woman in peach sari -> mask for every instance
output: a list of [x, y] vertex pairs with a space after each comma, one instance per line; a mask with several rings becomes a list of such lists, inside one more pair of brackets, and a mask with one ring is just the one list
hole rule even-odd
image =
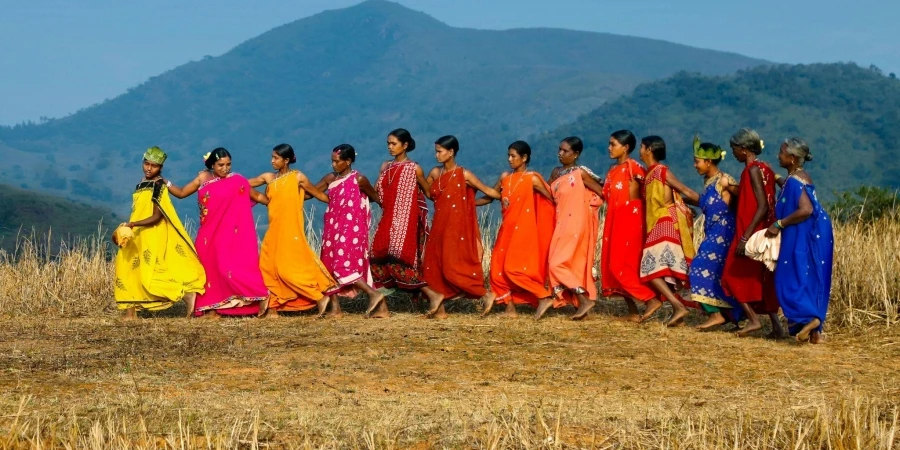
[[579, 137], [567, 137], [560, 142], [557, 159], [563, 164], [552, 171], [550, 183], [551, 190], [556, 206], [556, 222], [549, 250], [549, 273], [553, 297], [540, 301], [534, 319], [540, 319], [550, 306], [559, 307], [573, 305], [577, 307], [576, 313], [571, 317], [574, 321], [584, 319], [596, 303], [597, 293], [594, 271], [594, 265], [602, 190], [601, 179], [587, 168], [576, 163], [583, 150], [583, 143]]
[[289, 144], [280, 144], [272, 150], [271, 165], [276, 172], [263, 174], [249, 181], [252, 186], [267, 185], [266, 192], [269, 202], [269, 227], [263, 240], [260, 259], [260, 268], [270, 295], [266, 317], [277, 317], [279, 312], [290, 311], [303, 311], [316, 308], [319, 315], [323, 315], [331, 298], [325, 293], [337, 286], [336, 282], [309, 245], [305, 233], [304, 197], [306, 192], [321, 201], [328, 203], [329, 197], [314, 186], [302, 172], [290, 169], [290, 164], [296, 162], [294, 151]]
[[482, 183], [474, 174], [458, 165], [455, 160], [459, 147], [458, 140], [453, 136], [444, 136], [435, 141], [435, 157], [442, 165], [431, 170], [428, 176], [431, 197], [435, 205], [431, 234], [425, 248], [423, 276], [425, 282], [441, 296], [430, 302], [428, 317], [443, 318], [447, 316], [443, 304], [445, 300], [462, 297], [479, 298], [486, 304], [493, 303], [493, 294], [485, 289], [482, 262], [483, 251], [476, 213], [475, 195], [477, 190], [493, 198], [500, 198], [500, 193]]
[[[554, 225], [555, 213], [549, 186], [539, 174], [528, 170], [527, 165], [531, 158], [531, 148], [524, 140], [511, 143], [508, 149], [508, 160], [512, 172], [503, 173], [494, 188], [501, 192], [502, 221], [491, 256], [490, 275], [491, 290], [495, 296], [494, 303], [505, 305], [504, 317], [517, 317], [516, 304], [522, 304], [537, 308], [539, 301], [550, 297], [548, 273], [548, 253]], [[475, 201], [477, 206], [486, 205], [494, 200], [486, 196]], [[483, 315], [490, 314], [492, 304], [485, 304]]]

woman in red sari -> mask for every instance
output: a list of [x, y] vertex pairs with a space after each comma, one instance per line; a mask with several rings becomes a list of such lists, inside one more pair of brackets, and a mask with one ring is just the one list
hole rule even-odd
[[[387, 139], [387, 148], [393, 159], [383, 163], [375, 186], [383, 211], [373, 239], [370, 266], [376, 288], [389, 289], [419, 290], [429, 298], [430, 302], [440, 302], [442, 298], [422, 278], [422, 256], [428, 232], [426, 193], [431, 189], [421, 167], [409, 158], [408, 152], [415, 150], [415, 142], [408, 131], [402, 128], [391, 131]], [[383, 297], [380, 302], [368, 308], [375, 317], [389, 317], [386, 301]]]
[[586, 317], [595, 304], [597, 297], [597, 287], [595, 282], [594, 267], [599, 222], [599, 209], [602, 204], [602, 185], [599, 177], [585, 167], [577, 164], [577, 160], [583, 150], [583, 141], [577, 137], [567, 137], [560, 142], [557, 159], [563, 164], [552, 171], [550, 182], [551, 190], [556, 206], [556, 223], [549, 248], [549, 274], [552, 291], [552, 297], [540, 301], [534, 319], [539, 320], [551, 306], [560, 307], [571, 305], [578, 307], [571, 320], [580, 320]]
[[641, 192], [646, 172], [643, 166], [629, 156], [637, 144], [634, 134], [627, 130], [618, 130], [610, 136], [608, 150], [610, 158], [617, 161], [609, 171], [603, 187], [603, 197], [607, 205], [603, 236], [600, 267], [602, 292], [605, 297], [623, 296], [629, 311], [623, 320], [634, 322], [641, 322], [641, 315], [635, 301], [645, 303], [657, 297], [656, 293], [640, 280], [640, 266], [645, 235], [644, 201]]
[[447, 316], [442, 302], [460, 297], [479, 298], [486, 305], [494, 303], [494, 294], [485, 289], [482, 264], [483, 250], [477, 219], [475, 201], [476, 189], [495, 199], [501, 198], [499, 192], [481, 182], [474, 174], [458, 165], [454, 159], [459, 150], [459, 141], [453, 136], [444, 136], [435, 141], [435, 158], [442, 165], [432, 169], [428, 176], [431, 197], [435, 206], [431, 234], [425, 248], [423, 278], [440, 296], [431, 300], [428, 317], [443, 318]]
[[737, 199], [736, 232], [728, 253], [721, 280], [724, 292], [738, 300], [749, 321], [737, 334], [742, 337], [762, 328], [757, 313], [769, 314], [773, 329], [772, 336], [781, 338], [786, 335], [777, 313], [779, 306], [775, 290], [773, 273], [767, 270], [764, 264], [745, 256], [746, 243], [755, 232], [769, 228], [775, 221], [775, 174], [769, 165], [757, 159], [764, 146], [757, 132], [748, 128], [743, 128], [732, 136], [730, 143], [734, 157], [746, 166], [741, 175]]
[[[517, 317], [516, 304], [525, 304], [536, 308], [540, 300], [549, 298], [551, 294], [548, 288], [548, 258], [550, 241], [553, 232], [555, 213], [549, 186], [539, 173], [528, 170], [527, 166], [531, 158], [531, 148], [524, 140], [511, 143], [508, 149], [508, 160], [512, 172], [503, 173], [494, 188], [501, 192], [502, 221], [491, 256], [490, 273], [490, 283], [495, 303], [506, 306], [503, 317]], [[489, 204], [493, 199], [486, 196], [475, 201], [478, 206]], [[489, 314], [493, 305], [485, 302], [483, 315]]]

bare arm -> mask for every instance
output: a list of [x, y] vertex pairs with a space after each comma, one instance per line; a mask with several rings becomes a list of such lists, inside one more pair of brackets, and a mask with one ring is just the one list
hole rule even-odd
[[467, 184], [471, 187], [482, 192], [487, 196], [496, 199], [500, 199], [501, 196], [499, 191], [493, 188], [486, 185], [482, 182], [472, 173], [468, 170], [464, 170], [464, 178]]
[[125, 225], [131, 228], [138, 227], [152, 226], [158, 223], [163, 219], [163, 215], [158, 205], [154, 201], [153, 206], [153, 211], [150, 217], [145, 219], [134, 222], [127, 222]]
[[306, 175], [299, 171], [297, 171], [297, 180], [299, 187], [303, 189], [311, 195], [322, 202], [327, 203], [330, 201], [328, 195], [323, 192], [310, 182]]
[[[484, 195], [476, 200], [475, 205], [478, 206], [482, 206], [487, 205], [493, 202], [494, 198]], [[502, 180], [510, 174], [507, 172], [502, 173], [493, 187], [496, 190], [500, 192]]]
[[[812, 203], [807, 195], [805, 188], [802, 192], [798, 202], [798, 208], [786, 217], [780, 220], [781, 228], [801, 223], [807, 219], [812, 215], [813, 209]], [[776, 224], [772, 224], [766, 232], [766, 237], [774, 237], [780, 233], [781, 229], [776, 226]]]
[[[327, 189], [331, 182], [332, 182], [337, 178], [333, 172], [325, 175], [315, 184], [316, 188], [323, 192], [327, 192]], [[305, 195], [305, 199], [309, 199], [313, 197], [309, 191], [306, 191]]]
[[668, 173], [666, 182], [670, 187], [682, 195], [686, 203], [697, 206], [699, 203], [699, 194], [685, 185], [670, 171]]
[[206, 171], [201, 171], [197, 177], [182, 187], [172, 184], [168, 185], [168, 190], [171, 195], [177, 198], [182, 199], [197, 192], [202, 183], [208, 180], [211, 175]]
[[268, 206], [267, 205], [269, 204], [269, 200], [267, 196], [254, 189], [250, 191], [250, 196], [252, 200], [260, 204]]
[[258, 177], [248, 179], [250, 186], [254, 188], [271, 183], [274, 178], [274, 174], [268, 172], [259, 175]]
[[365, 175], [359, 174], [357, 180], [359, 187], [361, 192], [365, 195], [373, 202], [381, 206], [381, 201], [376, 189], [372, 185]]
[[532, 178], [532, 184], [534, 190], [548, 199], [552, 202], [555, 203], [554, 199], [551, 193], [547, 189], [544, 183], [543, 178], [538, 174], [536, 172]]
[[552, 169], [551, 174], [549, 179], [549, 183], [553, 183], [559, 176], [559, 172], [560, 168], [559, 167]]
[[[417, 182], [427, 198], [431, 199], [430, 186], [431, 188], [431, 175], [430, 173], [428, 179], [424, 176], [424, 172], [421, 167], [417, 165], [416, 168], [416, 174]], [[436, 169], [432, 169], [431, 173], [435, 173]]]
[[602, 196], [603, 192], [602, 185], [599, 183], [584, 170], [578, 171], [581, 173], [583, 182], [586, 188], [594, 192], [599, 196]]

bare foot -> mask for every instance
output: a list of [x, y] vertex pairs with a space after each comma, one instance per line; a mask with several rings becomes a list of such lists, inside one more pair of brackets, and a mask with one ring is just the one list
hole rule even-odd
[[198, 318], [209, 320], [214, 320], [221, 319], [221, 315], [220, 315], [214, 310], [210, 310], [208, 311], [202, 312], [200, 317]]
[[373, 295], [369, 295], [369, 304], [366, 311], [365, 316], [371, 316], [374, 311], [379, 308], [381, 304], [385, 299], [385, 295], [377, 291]]
[[545, 314], [553, 304], [553, 297], [547, 297], [549, 298], [540, 299], [539, 304], [534, 315], [534, 320], [540, 320]]
[[317, 316], [321, 318], [324, 314], [331, 300], [331, 296], [325, 296], [317, 301]]
[[184, 300], [187, 312], [187, 317], [189, 318], [194, 316], [196, 297], [197, 294], [194, 292], [190, 292], [184, 294], [183, 300]]
[[516, 310], [515, 305], [510, 299], [507, 303], [503, 313], [498, 316], [505, 318], [517, 318], [518, 314]]
[[639, 314], [629, 314], [624, 316], [618, 317], [614, 320], [625, 322], [634, 323], [639, 323], [643, 320]]
[[810, 340], [810, 333], [818, 328], [821, 323], [819, 319], [814, 319], [808, 323], [797, 333], [796, 337], [797, 341], [801, 342], [805, 342]]
[[663, 304], [659, 299], [655, 298], [647, 302], [647, 304], [644, 313], [641, 318], [641, 322], [645, 321], [652, 317], [663, 305]]
[[579, 307], [573, 316], [571, 316], [571, 320], [576, 320], [574, 321], [582, 320], [587, 317], [587, 316], [596, 303], [594, 300], [584, 298], [579, 300]]
[[721, 313], [714, 313], [709, 315], [708, 319], [703, 323], [696, 327], [697, 330], [705, 331], [717, 326], [721, 325], [725, 323], [725, 319]]
[[493, 306], [496, 296], [493, 292], [488, 291], [481, 299], [483, 307], [482, 317], [489, 315]]
[[449, 316], [446, 312], [442, 303], [438, 308], [433, 314], [429, 315], [429, 317], [433, 319], [444, 320], [448, 318]]
[[127, 308], [122, 316], [122, 320], [125, 321], [132, 321], [138, 319], [137, 312], [136, 314], [136, 309], [132, 307], [133, 308]]
[[810, 335], [810, 343], [813, 344], [824, 344], [825, 342], [825, 337], [824, 333], [821, 332], [816, 330], [817, 331], [812, 331]]
[[674, 312], [672, 316], [666, 324], [666, 326], [671, 328], [676, 327], [682, 326], [684, 323], [684, 319], [689, 315], [689, 310], [683, 307], [681, 309]]
[[280, 317], [276, 309], [268, 308], [267, 309], [267, 310], [263, 315], [262, 317], [268, 319], [276, 319]]
[[429, 299], [429, 308], [426, 314], [427, 317], [431, 317], [436, 315], [438, 311], [442, 309], [444, 299], [443, 295], [432, 290], [424, 291]]
[[758, 321], [750, 321], [740, 330], [735, 333], [739, 337], [746, 337], [750, 333], [762, 329], [761, 323], [757, 320]]
[[343, 317], [343, 313], [342, 310], [336, 310], [332, 309], [329, 313], [324, 316], [330, 319], [339, 319]]

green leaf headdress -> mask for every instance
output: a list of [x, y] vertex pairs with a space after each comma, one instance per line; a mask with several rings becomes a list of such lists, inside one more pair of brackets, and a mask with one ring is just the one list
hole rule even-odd
[[693, 151], [694, 157], [701, 159], [714, 160], [723, 160], [727, 152], [717, 145], [707, 143], [706, 145], [702, 145], [698, 134], [693, 137]]
[[142, 158], [153, 163], [162, 165], [167, 158], [167, 156], [165, 152], [157, 146], [154, 146], [147, 149]]

